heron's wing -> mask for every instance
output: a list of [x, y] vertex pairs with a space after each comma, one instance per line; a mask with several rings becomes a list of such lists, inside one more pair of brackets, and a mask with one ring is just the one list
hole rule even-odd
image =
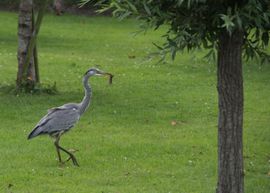
[[74, 103], [67, 103], [69, 104], [65, 104], [63, 105], [58, 107], [54, 107], [50, 109], [48, 109], [48, 114], [52, 113], [58, 110], [73, 109], [73, 108], [78, 109], [78, 104]]
[[51, 134], [62, 131], [66, 131], [68, 130], [75, 125], [75, 123], [79, 120], [80, 116], [77, 108], [74, 105], [72, 108], [66, 107], [61, 106], [50, 110], [47, 115], [44, 116], [38, 123], [28, 137], [29, 139], [34, 137], [40, 134]]

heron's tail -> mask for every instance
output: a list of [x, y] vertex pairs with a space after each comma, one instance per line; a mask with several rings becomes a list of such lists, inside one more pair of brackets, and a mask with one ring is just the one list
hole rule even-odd
[[32, 131], [28, 136], [28, 139], [31, 139], [41, 134], [44, 134], [44, 127], [43, 127], [49, 120], [50, 122], [50, 118], [47, 118], [46, 116], [44, 117], [40, 120], [40, 121], [35, 127]]
[[39, 135], [40, 134], [39, 127], [38, 126], [34, 128], [28, 136], [27, 138], [28, 140], [33, 138]]

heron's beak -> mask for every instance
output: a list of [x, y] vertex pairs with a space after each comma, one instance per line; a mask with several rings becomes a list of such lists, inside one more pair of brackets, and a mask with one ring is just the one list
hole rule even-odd
[[111, 73], [99, 71], [99, 73], [100, 75], [109, 76], [109, 84], [112, 84], [112, 80], [113, 76]]

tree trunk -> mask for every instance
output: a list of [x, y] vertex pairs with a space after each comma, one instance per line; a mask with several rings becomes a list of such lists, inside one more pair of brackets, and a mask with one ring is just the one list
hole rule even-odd
[[[18, 50], [17, 55], [18, 59], [18, 63], [17, 84], [17, 89], [21, 87], [22, 85], [23, 84], [34, 85], [34, 84], [36, 80], [35, 74], [36, 74], [35, 70], [35, 66], [34, 62], [33, 57], [31, 57], [29, 65], [27, 69], [27, 78], [28, 79], [24, 80], [24, 66], [26, 58], [28, 46], [30, 41], [33, 29], [32, 20], [33, 15], [32, 14], [33, 0], [21, 0], [20, 5], [19, 11], [18, 32]], [[33, 53], [31, 53], [31, 56], [33, 56]]]
[[37, 16], [36, 23], [35, 21], [33, 7], [33, 0], [21, 0], [20, 6], [19, 17], [18, 35], [19, 39], [18, 50], [18, 63], [17, 86], [17, 90], [21, 90], [23, 89], [27, 91], [27, 92], [32, 91], [35, 87], [36, 83], [40, 82], [39, 74], [36, 43], [37, 37], [42, 21], [45, 11], [48, 0], [44, 0], [40, 2], [39, 11]]
[[243, 193], [244, 191], [243, 155], [242, 135], [243, 119], [243, 88], [242, 65], [242, 53], [243, 33], [240, 31], [235, 31], [230, 35], [226, 32], [221, 33], [219, 38], [218, 59], [218, 86], [217, 84], [218, 91], [219, 109], [218, 132], [218, 176], [217, 193]]
[[62, 15], [63, 9], [63, 0], [55, 0], [53, 1], [53, 5], [55, 12], [55, 14], [59, 16]]

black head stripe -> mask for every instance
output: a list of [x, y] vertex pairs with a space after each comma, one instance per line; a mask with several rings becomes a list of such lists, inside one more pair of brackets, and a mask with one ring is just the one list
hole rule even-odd
[[98, 70], [94, 68], [91, 68], [87, 71], [86, 71], [84, 75], [85, 75], [91, 71], [97, 72]]
[[86, 71], [84, 75], [88, 74], [88, 73], [91, 69], [87, 71]]

